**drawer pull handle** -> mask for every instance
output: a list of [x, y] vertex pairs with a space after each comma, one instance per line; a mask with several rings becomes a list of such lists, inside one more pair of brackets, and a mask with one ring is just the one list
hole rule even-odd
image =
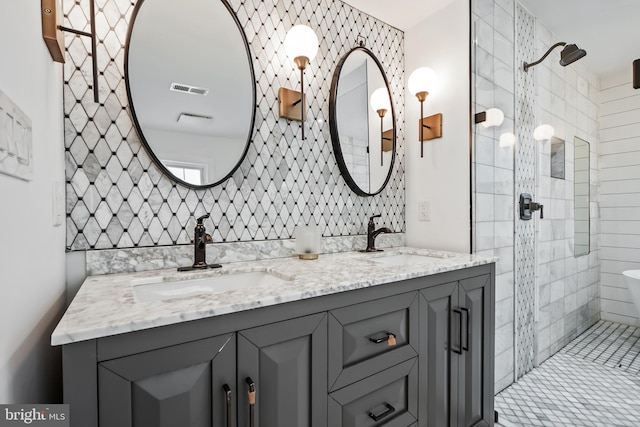
[[385, 342], [390, 346], [394, 346], [397, 344], [396, 339], [396, 335], [390, 332], [383, 332], [385, 333], [380, 333], [373, 336], [369, 337], [369, 341], [374, 342], [372, 343], [379, 344]]
[[386, 406], [386, 410], [385, 411], [381, 413], [376, 415], [372, 410], [368, 411], [368, 414], [370, 418], [377, 422], [378, 421], [386, 417], [394, 412], [395, 412], [395, 408], [390, 404], [386, 402], [385, 401], [384, 406]]
[[246, 382], [248, 386], [248, 391], [249, 413], [249, 427], [254, 427], [255, 419], [255, 405], [256, 397], [255, 384], [250, 377], [246, 377]]
[[232, 402], [231, 389], [228, 384], [224, 384], [223, 389], [225, 394], [226, 412], [226, 426], [228, 427], [232, 427], [232, 420], [231, 416]]

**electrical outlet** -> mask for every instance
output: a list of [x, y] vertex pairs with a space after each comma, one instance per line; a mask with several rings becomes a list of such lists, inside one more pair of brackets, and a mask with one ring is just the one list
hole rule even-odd
[[421, 221], [430, 221], [431, 215], [430, 201], [419, 201], [418, 204], [418, 220]]

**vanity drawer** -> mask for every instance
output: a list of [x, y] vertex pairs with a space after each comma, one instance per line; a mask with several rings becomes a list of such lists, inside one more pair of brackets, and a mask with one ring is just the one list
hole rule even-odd
[[[329, 363], [328, 370], [330, 391], [336, 390], [417, 355], [418, 341], [417, 327], [418, 321], [418, 304], [417, 293], [411, 292], [341, 308], [330, 312], [329, 321]], [[391, 346], [388, 339], [391, 334], [396, 344]]]
[[417, 358], [413, 358], [385, 370], [365, 379], [343, 388], [330, 394], [329, 403], [329, 425], [333, 427], [371, 427], [375, 426], [396, 427], [412, 427], [417, 420], [417, 396], [418, 392], [417, 379], [417, 373], [418, 369]]

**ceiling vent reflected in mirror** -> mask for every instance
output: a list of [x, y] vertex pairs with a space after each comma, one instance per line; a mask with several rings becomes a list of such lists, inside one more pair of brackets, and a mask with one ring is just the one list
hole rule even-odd
[[170, 87], [170, 90], [173, 91], [192, 94], [205, 96], [209, 93], [209, 89], [197, 87], [189, 85], [177, 83], [173, 82]]

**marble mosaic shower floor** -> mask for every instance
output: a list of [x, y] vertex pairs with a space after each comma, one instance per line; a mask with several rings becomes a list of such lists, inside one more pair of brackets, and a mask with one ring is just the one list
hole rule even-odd
[[495, 407], [503, 424], [518, 426], [625, 426], [640, 427], [640, 328], [600, 321], [542, 364], [496, 396]]

